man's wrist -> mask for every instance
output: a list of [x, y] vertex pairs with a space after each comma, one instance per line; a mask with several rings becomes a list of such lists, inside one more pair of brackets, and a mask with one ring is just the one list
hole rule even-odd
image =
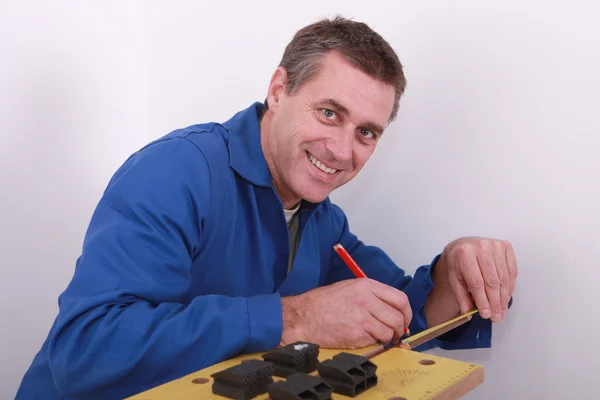
[[438, 272], [439, 276], [436, 278], [441, 288], [443, 288], [444, 298], [448, 304], [452, 304], [454, 308], [456, 314], [460, 313], [460, 305], [456, 297], [456, 294], [452, 286], [449, 275], [449, 271], [446, 254], [443, 254], [441, 258], [442, 262], [442, 267]]
[[446, 259], [446, 254], [442, 253], [435, 264], [432, 268], [433, 270], [431, 275], [434, 287], [438, 287], [442, 289], [446, 289], [451, 288]]
[[280, 343], [280, 348], [294, 342], [301, 340], [304, 315], [303, 311], [298, 306], [299, 302], [299, 296], [281, 297], [283, 324], [282, 335]]
[[428, 327], [436, 325], [460, 313], [460, 307], [457, 300], [451, 285], [448, 272], [448, 268], [446, 258], [446, 256], [443, 252], [436, 262], [432, 267], [431, 276], [433, 283], [433, 288], [427, 297], [424, 308], [426, 318]]

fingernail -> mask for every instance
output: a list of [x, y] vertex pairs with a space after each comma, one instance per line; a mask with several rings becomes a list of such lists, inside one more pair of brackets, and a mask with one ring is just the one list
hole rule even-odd
[[490, 318], [491, 316], [491, 311], [488, 309], [482, 309], [484, 310], [480, 310], [480, 314], [482, 318]]
[[502, 319], [504, 319], [506, 317], [507, 311], [505, 310], [506, 311], [502, 311]]
[[410, 329], [409, 331], [408, 327], [405, 327], [404, 329], [404, 333], [405, 335], [409, 335], [410, 333]]
[[501, 314], [494, 314], [492, 317], [492, 321], [495, 322], [499, 322], [501, 318]]

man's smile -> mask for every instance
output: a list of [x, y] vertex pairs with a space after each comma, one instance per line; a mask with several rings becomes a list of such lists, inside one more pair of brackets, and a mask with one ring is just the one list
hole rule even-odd
[[307, 151], [306, 152], [306, 153], [311, 163], [322, 171], [329, 174], [334, 174], [339, 170], [329, 167], [325, 164], [319, 160], [313, 155]]

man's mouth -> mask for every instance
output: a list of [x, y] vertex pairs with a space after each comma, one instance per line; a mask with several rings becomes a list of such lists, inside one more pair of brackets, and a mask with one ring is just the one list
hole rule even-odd
[[322, 171], [329, 174], [334, 174], [339, 170], [332, 168], [328, 167], [328, 166], [319, 160], [310, 153], [307, 150], [306, 153], [311, 163]]

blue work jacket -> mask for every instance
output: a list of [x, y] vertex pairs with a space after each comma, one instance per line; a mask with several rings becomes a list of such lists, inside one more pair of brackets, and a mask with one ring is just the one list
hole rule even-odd
[[[299, 218], [301, 237], [291, 271], [287, 275], [289, 235], [282, 204], [274, 189], [271, 176], [261, 149], [259, 123], [263, 105], [255, 103], [223, 123], [204, 123], [174, 131], [147, 145], [130, 156], [112, 177], [92, 216], [72, 279], [59, 298], [59, 313], [42, 347], [23, 379], [16, 399], [121, 399], [243, 353], [268, 351], [278, 346], [282, 332], [282, 296], [295, 295], [354, 276], [332, 248], [338, 241], [348, 250], [369, 277], [399, 288], [408, 295], [414, 315], [410, 328], [413, 334], [426, 328], [423, 307], [427, 295], [433, 287], [431, 271], [439, 255], [429, 264], [420, 266], [411, 278], [379, 248], [364, 244], [351, 232], [344, 212], [328, 199], [320, 203], [302, 202]], [[472, 321], [442, 338], [427, 343], [418, 350], [434, 347], [449, 349], [489, 347], [491, 342], [491, 322], [475, 316]]]

